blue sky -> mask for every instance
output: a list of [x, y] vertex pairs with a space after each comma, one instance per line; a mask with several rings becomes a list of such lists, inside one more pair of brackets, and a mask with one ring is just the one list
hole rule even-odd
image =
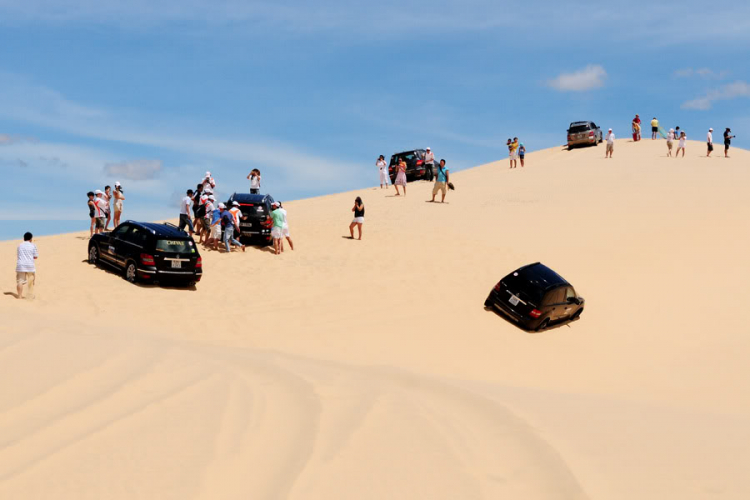
[[0, 168], [9, 187], [0, 201], [0, 219], [86, 219], [85, 192], [121, 181], [126, 191], [126, 218], [154, 219], [176, 215], [179, 195], [196, 184], [207, 169], [213, 173], [222, 197], [247, 188], [246, 174], [254, 167], [263, 171], [264, 191], [287, 200], [377, 184], [376, 156], [427, 144], [455, 170], [505, 157], [505, 139], [518, 135], [530, 151], [562, 144], [569, 121], [590, 119], [626, 138], [632, 116], [659, 117], [665, 126], [681, 125], [692, 139], [703, 139], [708, 128], [732, 127], [739, 147], [750, 147], [750, 68], [746, 59], [750, 43], [750, 4], [696, 2], [632, 2], [621, 6], [578, 1], [560, 2], [440, 1], [406, 0], [363, 3], [333, 0], [315, 2], [54, 0], [30, 2], [0, 0]]

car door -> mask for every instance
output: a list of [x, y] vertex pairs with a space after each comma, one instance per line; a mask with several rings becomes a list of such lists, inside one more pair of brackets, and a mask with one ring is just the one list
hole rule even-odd
[[120, 244], [131, 227], [128, 223], [123, 223], [110, 233], [107, 239], [103, 241], [100, 250], [101, 256], [110, 264], [119, 267], [123, 267], [125, 263], [119, 255], [120, 248]]
[[550, 321], [557, 321], [561, 317], [563, 310], [562, 303], [564, 294], [562, 288], [558, 288], [547, 293], [545, 300], [546, 309], [548, 310], [547, 315], [550, 319]]
[[148, 237], [148, 233], [146, 229], [134, 225], [131, 230], [122, 236], [115, 245], [117, 250], [118, 256], [124, 264], [129, 259], [131, 259], [138, 263], [140, 262], [140, 253], [146, 253], [143, 248]]

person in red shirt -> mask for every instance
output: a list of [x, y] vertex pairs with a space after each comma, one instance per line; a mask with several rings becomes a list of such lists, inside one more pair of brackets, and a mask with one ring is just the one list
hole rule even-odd
[[635, 141], [639, 141], [641, 138], [641, 121], [638, 114], [636, 114], [635, 117], [632, 122], [633, 139], [635, 143]]

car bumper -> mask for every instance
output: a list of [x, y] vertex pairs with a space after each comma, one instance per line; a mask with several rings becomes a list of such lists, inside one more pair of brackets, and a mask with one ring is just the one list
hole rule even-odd
[[519, 313], [508, 306], [504, 300], [499, 300], [497, 295], [493, 290], [488, 297], [486, 302], [493, 306], [493, 309], [499, 312], [508, 319], [518, 324], [525, 329], [534, 330], [541, 322], [543, 318], [534, 318]]
[[153, 280], [168, 279], [192, 281], [200, 281], [202, 277], [202, 271], [188, 270], [160, 270], [150, 266], [148, 267], [141, 267], [137, 269], [139, 278], [146, 280]]
[[595, 137], [589, 137], [591, 138], [572, 140], [573, 141], [568, 141], [568, 146], [590, 145], [595, 144], [596, 144], [597, 140]]

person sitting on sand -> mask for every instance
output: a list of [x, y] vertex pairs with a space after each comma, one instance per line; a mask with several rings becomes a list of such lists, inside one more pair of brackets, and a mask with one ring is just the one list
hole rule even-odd
[[447, 185], [449, 181], [449, 171], [445, 167], [446, 163], [444, 159], [441, 159], [439, 165], [436, 177], [436, 180], [433, 189], [431, 202], [434, 202], [436, 196], [439, 191], [443, 192], [442, 193], [441, 203], [443, 203], [445, 199], [447, 191]]
[[400, 196], [399, 186], [402, 186], [404, 191], [404, 197], [406, 194], [406, 186], [407, 182], [406, 175], [406, 164], [404, 159], [400, 159], [397, 168], [397, 173], [396, 178], [394, 184], [397, 192], [396, 196]]
[[87, 205], [89, 209], [90, 225], [90, 237], [93, 237], [95, 225], [96, 217], [95, 218], [96, 212], [96, 208], [94, 200], [95, 194], [91, 191], [87, 193], [88, 199]]
[[729, 158], [728, 153], [729, 147], [730, 149], [731, 139], [735, 137], [736, 136], [730, 135], [732, 129], [728, 128], [727, 127], [723, 135], [724, 141], [724, 148], [725, 158]]
[[253, 169], [247, 177], [250, 181], [250, 194], [260, 194], [261, 179], [261, 175], [259, 169]]
[[354, 206], [351, 211], [354, 212], [354, 218], [352, 222], [349, 227], [350, 231], [350, 237], [354, 240], [354, 227], [356, 226], [358, 230], [358, 240], [362, 240], [362, 228], [364, 221], [365, 212], [365, 208], [362, 199], [358, 196], [355, 200]]
[[384, 158], [384, 155], [380, 155], [377, 161], [376, 160], [376, 165], [379, 169], [380, 183], [380, 187], [381, 189], [385, 187], [387, 189], [389, 185], [389, 178], [387, 164]]
[[289, 244], [291, 250], [294, 250], [293, 243], [290, 234], [287, 216], [287, 211], [283, 207], [282, 203], [280, 201], [278, 202], [279, 206], [278, 211], [283, 215], [282, 238], [280, 241], [280, 249], [282, 253], [284, 251], [283, 238], [285, 238]]
[[29, 298], [34, 298], [35, 270], [35, 260], [38, 259], [38, 251], [36, 245], [32, 243], [33, 235], [29, 232], [24, 233], [24, 241], [18, 246], [17, 251], [16, 279], [17, 283], [17, 299], [23, 299], [23, 294], [24, 286], [28, 284], [28, 292]]
[[118, 180], [115, 184], [114, 195], [114, 212], [113, 229], [119, 226], [123, 209], [123, 202], [125, 198], [121, 185]]
[[685, 153], [686, 139], [686, 132], [682, 131], [679, 138], [678, 147], [675, 153], [675, 158], [679, 156], [680, 150], [682, 151], [682, 156], [684, 159]]
[[605, 158], [612, 158], [614, 146], [615, 135], [610, 127], [606, 137], [606, 143]]
[[275, 201], [272, 204], [272, 208], [271, 217], [273, 222], [273, 226], [271, 231], [271, 235], [273, 239], [274, 253], [277, 255], [281, 253], [281, 240], [283, 236], [284, 214], [279, 210], [280, 204]]
[[526, 149], [523, 143], [519, 143], [518, 153], [518, 157], [520, 161], [521, 167], [524, 167], [524, 164]]
[[674, 129], [670, 129], [667, 135], [668, 158], [669, 157], [673, 156], [672, 155], [673, 142], [675, 138], [675, 131]]

